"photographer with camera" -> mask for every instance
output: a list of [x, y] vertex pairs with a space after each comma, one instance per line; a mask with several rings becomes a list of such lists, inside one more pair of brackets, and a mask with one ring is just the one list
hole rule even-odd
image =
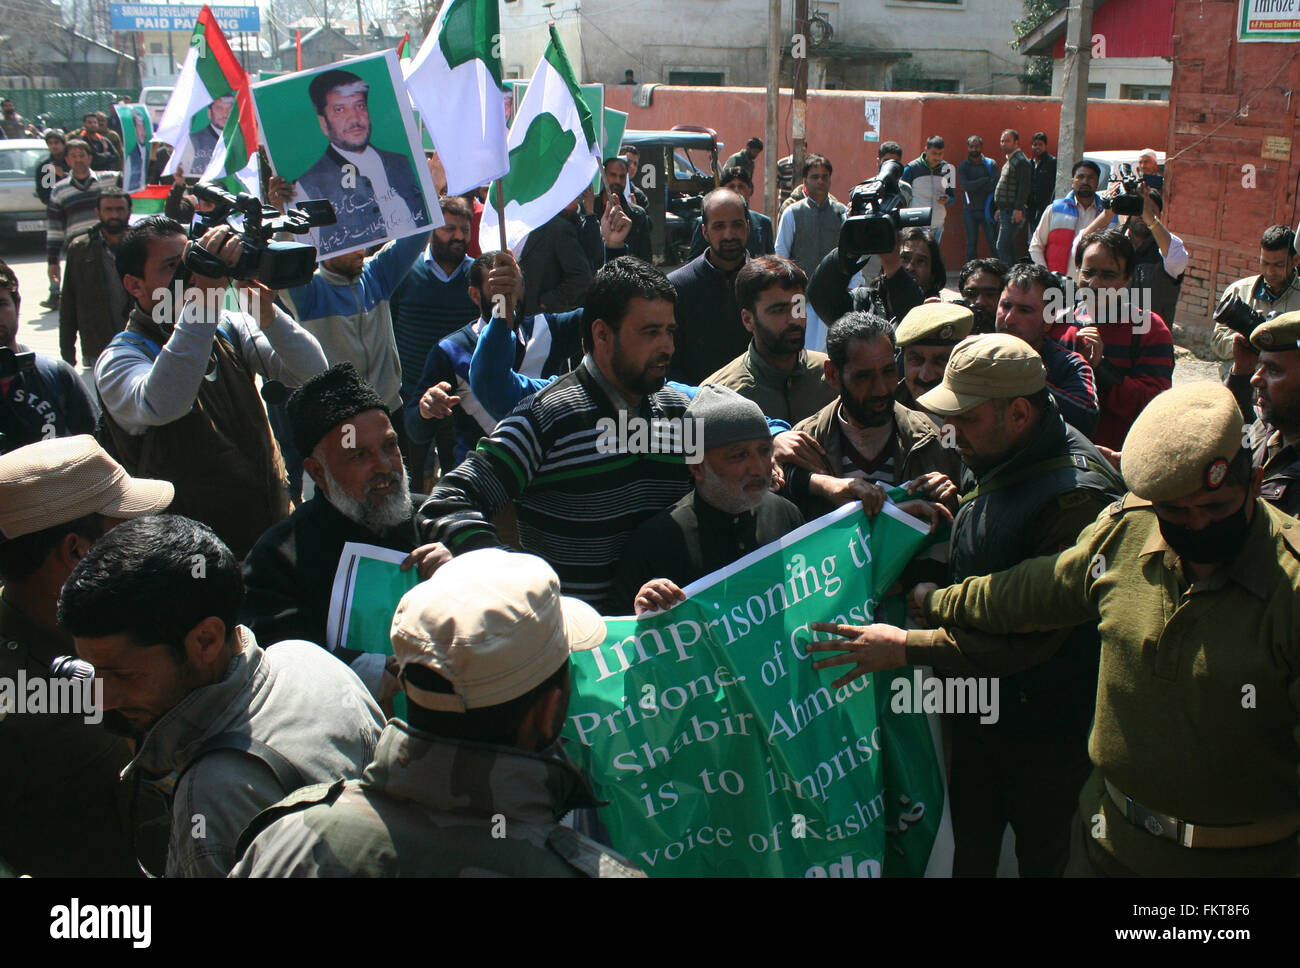
[[241, 559], [265, 529], [288, 514], [285, 469], [255, 383], [256, 375], [295, 387], [328, 366], [318, 341], [274, 305], [274, 290], [245, 276], [237, 285], [252, 314], [223, 309], [229, 278], [194, 272], [196, 264], [208, 272], [237, 269], [241, 274], [269, 271], [268, 280], [279, 282], [273, 271], [283, 260], [316, 255], [310, 247], [262, 252], [262, 267], [248, 265], [250, 243], [225, 224], [208, 229], [198, 242], [188, 240], [180, 223], [155, 215], [132, 227], [119, 246], [115, 262], [124, 286], [135, 303], [125, 331], [112, 339], [97, 361], [94, 378], [105, 409], [106, 432], [119, 459], [131, 473], [172, 481], [177, 492], [172, 510], [208, 524]]
[[[1224, 362], [1220, 369], [1220, 377], [1227, 378], [1234, 358], [1234, 335], [1241, 334], [1245, 351], [1254, 353], [1249, 338], [1253, 330], [1270, 314], [1278, 315], [1300, 310], [1300, 282], [1297, 278], [1295, 243], [1295, 233], [1286, 225], [1273, 225], [1264, 230], [1260, 244], [1260, 273], [1234, 282], [1225, 289], [1216, 312], [1212, 338], [1212, 347], [1217, 357]], [[1236, 327], [1229, 324], [1228, 319], [1240, 319]]]
[[0, 454], [43, 440], [93, 432], [98, 408], [74, 369], [62, 360], [29, 351], [17, 341], [20, 294], [17, 276], [7, 264], [0, 260]]
[[[855, 186], [851, 193], [848, 213], [840, 232], [838, 245], [825, 256], [810, 277], [807, 298], [818, 316], [830, 325], [850, 310], [867, 312], [895, 323], [925, 299], [923, 288], [904, 267], [900, 257], [899, 228], [929, 223], [930, 210], [905, 208], [909, 193], [900, 189], [901, 163], [890, 160], [883, 162], [878, 175]], [[849, 290], [850, 280], [872, 255], [878, 256], [882, 272], [862, 286]]]

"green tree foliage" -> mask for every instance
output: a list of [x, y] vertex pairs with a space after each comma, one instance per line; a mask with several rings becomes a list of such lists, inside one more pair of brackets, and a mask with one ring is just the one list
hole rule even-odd
[[[1066, 0], [1022, 0], [1026, 16], [1013, 22], [1016, 40], [1009, 44], [1016, 49], [1020, 41], [1067, 4]], [[1042, 95], [1051, 95], [1051, 83], [1052, 58], [1048, 56], [1036, 56], [1028, 58], [1028, 68], [1019, 76], [1027, 94]]]

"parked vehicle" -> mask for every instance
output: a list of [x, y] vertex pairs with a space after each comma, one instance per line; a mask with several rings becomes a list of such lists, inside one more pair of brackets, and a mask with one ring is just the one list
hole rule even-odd
[[140, 102], [147, 106], [153, 126], [156, 127], [160, 122], [166, 105], [174, 89], [170, 86], [153, 86], [143, 88], [140, 95]]
[[[1093, 151], [1085, 151], [1082, 159], [1092, 161], [1101, 167], [1101, 176], [1098, 183], [1099, 190], [1103, 190], [1108, 186], [1114, 166], [1127, 162], [1136, 168], [1139, 156], [1144, 149], [1123, 149], [1119, 150]], [[1159, 173], [1163, 175], [1166, 157], [1164, 152], [1156, 150], [1156, 154]]]
[[43, 236], [46, 230], [46, 209], [35, 192], [35, 177], [40, 164], [49, 153], [45, 142], [39, 139], [0, 140], [0, 244], [8, 245], [20, 240]]
[[638, 147], [640, 167], [634, 182], [648, 196], [652, 246], [655, 262], [669, 269], [688, 261], [691, 237], [695, 223], [699, 219], [703, 196], [718, 186], [720, 173], [717, 155], [723, 146], [712, 129], [696, 126], [678, 125], [667, 131], [625, 131], [623, 143]]

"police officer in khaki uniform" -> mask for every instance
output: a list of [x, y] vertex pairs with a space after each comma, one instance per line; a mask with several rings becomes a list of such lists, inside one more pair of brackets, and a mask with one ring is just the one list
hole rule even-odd
[[571, 809], [599, 806], [585, 777], [558, 749], [570, 693], [569, 652], [599, 646], [605, 635], [604, 620], [583, 601], [561, 596], [558, 576], [540, 557], [486, 548], [458, 556], [402, 597], [392, 622], [391, 638], [406, 691], [410, 723], [391, 719], [361, 780], [306, 787], [256, 817], [242, 836], [232, 877], [436, 876], [644, 876], [627, 861], [559, 822]]
[[[1127, 875], [1271, 875], [1300, 873], [1300, 790], [1297, 785], [1300, 683], [1300, 523], [1257, 498], [1260, 477], [1242, 444], [1243, 418], [1229, 390], [1215, 383], [1178, 386], [1157, 396], [1136, 420], [1125, 441], [1121, 467], [1131, 492], [1102, 513], [1069, 548], [1054, 556], [1032, 559], [1006, 571], [927, 593], [918, 605], [926, 620], [1003, 634], [1049, 629], [1088, 621], [1099, 622], [1102, 645], [1095, 717], [1088, 750], [1096, 768], [1081, 793], [1068, 873]], [[840, 644], [863, 672], [919, 660], [910, 650], [863, 629], [842, 627]]]
[[923, 304], [909, 311], [896, 328], [895, 338], [899, 353], [902, 378], [896, 391], [896, 399], [906, 407], [915, 410], [921, 409], [916, 402], [919, 397], [939, 384], [953, 347], [971, 334], [974, 324], [974, 313], [961, 304], [945, 302]]
[[1254, 466], [1264, 471], [1259, 496], [1293, 517], [1300, 515], [1300, 311], [1292, 311], [1266, 321], [1252, 331], [1248, 348], [1244, 337], [1234, 333], [1233, 366], [1227, 384], [1236, 396], [1243, 413], [1249, 417], [1253, 412], [1256, 390], [1261, 417], [1249, 428], [1248, 446], [1252, 447]]
[[[1006, 826], [1013, 827], [1021, 876], [1060, 876], [1068, 859], [1070, 824], [1079, 791], [1090, 770], [1086, 744], [1095, 702], [1099, 645], [1096, 621], [1084, 621], [1076, 627], [1007, 639], [957, 627], [910, 631], [874, 625], [875, 634], [906, 644], [909, 663], [932, 665], [938, 675], [998, 677], [998, 716], [991, 722], [975, 714], [950, 716], [950, 799], [955, 843], [954, 876], [995, 876]], [[963, 496], [953, 524], [947, 582], [1000, 571], [1027, 559], [1060, 551], [1125, 490], [1104, 458], [1079, 430], [1067, 424], [1047, 387], [1045, 364], [1032, 346], [1014, 335], [999, 333], [969, 337], [952, 350], [940, 386], [921, 396], [919, 406], [946, 421], [965, 466]], [[843, 649], [842, 642], [811, 645], [818, 652]]]

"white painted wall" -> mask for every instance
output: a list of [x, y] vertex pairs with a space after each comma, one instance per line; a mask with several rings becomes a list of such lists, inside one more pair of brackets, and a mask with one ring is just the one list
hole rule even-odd
[[[1161, 57], [1146, 58], [1102, 58], [1089, 61], [1089, 85], [1105, 83], [1105, 98], [1120, 99], [1123, 85], [1171, 86], [1172, 77], [1172, 64]], [[1063, 86], [1063, 60], [1056, 60], [1053, 69], [1052, 94], [1059, 97]]]

